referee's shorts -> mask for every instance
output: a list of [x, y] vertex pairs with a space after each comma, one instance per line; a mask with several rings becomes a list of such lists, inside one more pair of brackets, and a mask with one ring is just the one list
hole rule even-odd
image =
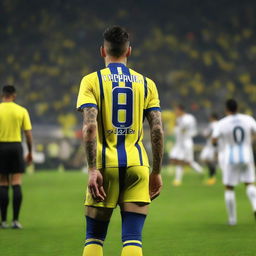
[[7, 174], [24, 173], [25, 171], [25, 164], [23, 154], [23, 150], [22, 146], [20, 142], [0, 142], [0, 174], [4, 174], [9, 175]]

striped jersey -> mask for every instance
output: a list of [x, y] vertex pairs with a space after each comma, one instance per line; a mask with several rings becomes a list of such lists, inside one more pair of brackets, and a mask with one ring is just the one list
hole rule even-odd
[[148, 157], [142, 142], [143, 138], [143, 124], [145, 113], [153, 110], [160, 111], [160, 105], [157, 88], [154, 82], [133, 70], [128, 68], [123, 63], [110, 63], [106, 68], [88, 75], [83, 78], [81, 82], [77, 102], [77, 109], [81, 110], [86, 107], [94, 107], [98, 109], [97, 157], [97, 168], [100, 169], [106, 167], [118, 167], [143, 166], [149, 166]]
[[221, 154], [223, 154], [222, 158], [225, 164], [248, 164], [254, 161], [253, 159], [252, 142], [252, 133], [256, 133], [256, 123], [255, 119], [248, 115], [240, 114], [233, 114], [226, 117], [220, 120], [214, 128], [212, 136], [214, 138], [219, 138], [221, 145]]

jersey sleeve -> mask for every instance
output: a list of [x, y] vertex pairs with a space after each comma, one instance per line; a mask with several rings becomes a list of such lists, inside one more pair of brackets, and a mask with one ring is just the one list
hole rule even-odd
[[145, 103], [145, 110], [146, 112], [154, 110], [159, 111], [161, 111], [160, 104], [159, 95], [158, 97], [158, 92], [157, 88], [155, 84], [152, 80], [148, 79], [146, 79], [147, 83], [147, 89], [146, 87], [147, 93], [149, 95], [147, 95]]
[[253, 133], [256, 133], [256, 121], [253, 117], [249, 118], [251, 119], [251, 128]]
[[83, 108], [88, 107], [93, 107], [97, 108], [97, 103], [93, 87], [92, 82], [88, 77], [89, 76], [85, 76], [82, 80], [81, 82], [77, 100], [77, 110], [81, 111]]
[[190, 136], [194, 137], [195, 136], [197, 135], [197, 123], [195, 118], [193, 117], [191, 117], [191, 120], [189, 124], [189, 130]]
[[219, 138], [221, 134], [220, 133], [220, 124], [219, 123], [217, 124], [213, 127], [212, 136], [211, 137], [215, 139]]
[[26, 131], [27, 130], [32, 130], [32, 127], [29, 114], [27, 110], [25, 108], [24, 114], [22, 126], [22, 129]]

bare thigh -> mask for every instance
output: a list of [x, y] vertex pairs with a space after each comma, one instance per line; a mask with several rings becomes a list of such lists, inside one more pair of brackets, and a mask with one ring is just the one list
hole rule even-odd
[[[85, 211], [85, 215], [94, 219], [100, 220], [103, 221], [109, 221], [112, 215], [114, 209], [112, 208], [96, 207], [86, 206]], [[146, 203], [142, 203], [138, 202], [139, 203], [124, 203], [120, 204], [120, 207], [121, 211], [133, 212], [147, 215], [149, 206], [150, 205]]]
[[176, 159], [171, 159], [170, 162], [172, 165], [177, 165], [184, 166], [189, 165], [189, 163], [185, 161]]
[[147, 215], [149, 206], [149, 204], [145, 203], [137, 202], [139, 203], [133, 202], [128, 202], [120, 204], [120, 207], [121, 211], [131, 212], [143, 214]]
[[113, 208], [97, 207], [86, 206], [85, 211], [85, 215], [91, 218], [103, 221], [109, 221], [111, 217], [113, 212]]
[[17, 174], [12, 174], [10, 177], [10, 184], [13, 185], [21, 185], [22, 181], [22, 174], [20, 173], [15, 173]]
[[1, 174], [0, 175], [0, 185], [3, 186], [8, 186], [9, 184], [9, 175]]

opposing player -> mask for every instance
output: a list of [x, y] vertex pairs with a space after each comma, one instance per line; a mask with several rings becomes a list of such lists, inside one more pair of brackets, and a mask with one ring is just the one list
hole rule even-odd
[[12, 228], [20, 229], [22, 227], [19, 221], [19, 216], [22, 200], [22, 191], [21, 189], [22, 175], [25, 169], [25, 165], [23, 157], [23, 152], [21, 142], [22, 138], [21, 135], [21, 131], [24, 131], [28, 148], [28, 154], [26, 159], [29, 164], [32, 160], [32, 128], [29, 115], [27, 110], [14, 102], [16, 98], [16, 91], [14, 86], [8, 85], [3, 87], [3, 100], [0, 106], [0, 197], [1, 223], [1, 228], [8, 228], [7, 219], [7, 211], [9, 200], [9, 186], [12, 186], [13, 194], [13, 217]]
[[[122, 256], [142, 256], [142, 230], [150, 201], [159, 195], [162, 185], [162, 181], [160, 173], [163, 151], [163, 133], [159, 100], [156, 86], [152, 80], [126, 67], [127, 59], [131, 55], [131, 50], [128, 33], [122, 28], [117, 25], [106, 30], [104, 34], [104, 43], [100, 50], [105, 62], [106, 68], [85, 76], [82, 80], [78, 97], [77, 108], [84, 113], [83, 134], [87, 157], [89, 178], [86, 199], [86, 239], [83, 256], [103, 256], [103, 246], [113, 209], [119, 204], [122, 218], [122, 239], [123, 243]], [[143, 136], [143, 121], [145, 115], [150, 126], [153, 155], [153, 167], [150, 175], [148, 158], [142, 142]]]
[[197, 173], [202, 173], [202, 167], [198, 163], [194, 161], [194, 145], [193, 138], [197, 133], [196, 120], [194, 116], [190, 114], [185, 112], [184, 106], [180, 104], [175, 107], [175, 113], [177, 118], [176, 120], [176, 124], [174, 132], [175, 134], [175, 143], [170, 153], [170, 159], [172, 164], [176, 166], [176, 171], [175, 178], [173, 184], [177, 186], [181, 185], [182, 181], [183, 173], [183, 166], [188, 165], [192, 167]]
[[256, 188], [254, 184], [255, 180], [255, 172], [252, 148], [252, 134], [256, 132], [256, 121], [250, 116], [238, 113], [238, 106], [236, 101], [232, 99], [226, 101], [226, 112], [227, 116], [219, 121], [213, 132], [213, 142], [216, 146], [219, 140], [223, 143], [222, 147], [223, 161], [222, 167], [223, 175], [223, 183], [225, 187], [225, 199], [228, 215], [229, 224], [234, 226], [237, 222], [236, 209], [236, 203], [234, 187], [240, 182], [245, 183], [247, 195], [252, 205], [253, 210], [255, 215], [256, 209]]
[[211, 185], [216, 184], [216, 180], [217, 158], [216, 160], [217, 152], [216, 147], [213, 146], [211, 137], [215, 126], [216, 126], [218, 122], [218, 118], [217, 114], [213, 113], [212, 113], [209, 119], [209, 124], [208, 126], [203, 133], [204, 136], [207, 140], [206, 144], [203, 149], [200, 155], [200, 160], [207, 165], [209, 174], [209, 177], [206, 183], [206, 184]]

